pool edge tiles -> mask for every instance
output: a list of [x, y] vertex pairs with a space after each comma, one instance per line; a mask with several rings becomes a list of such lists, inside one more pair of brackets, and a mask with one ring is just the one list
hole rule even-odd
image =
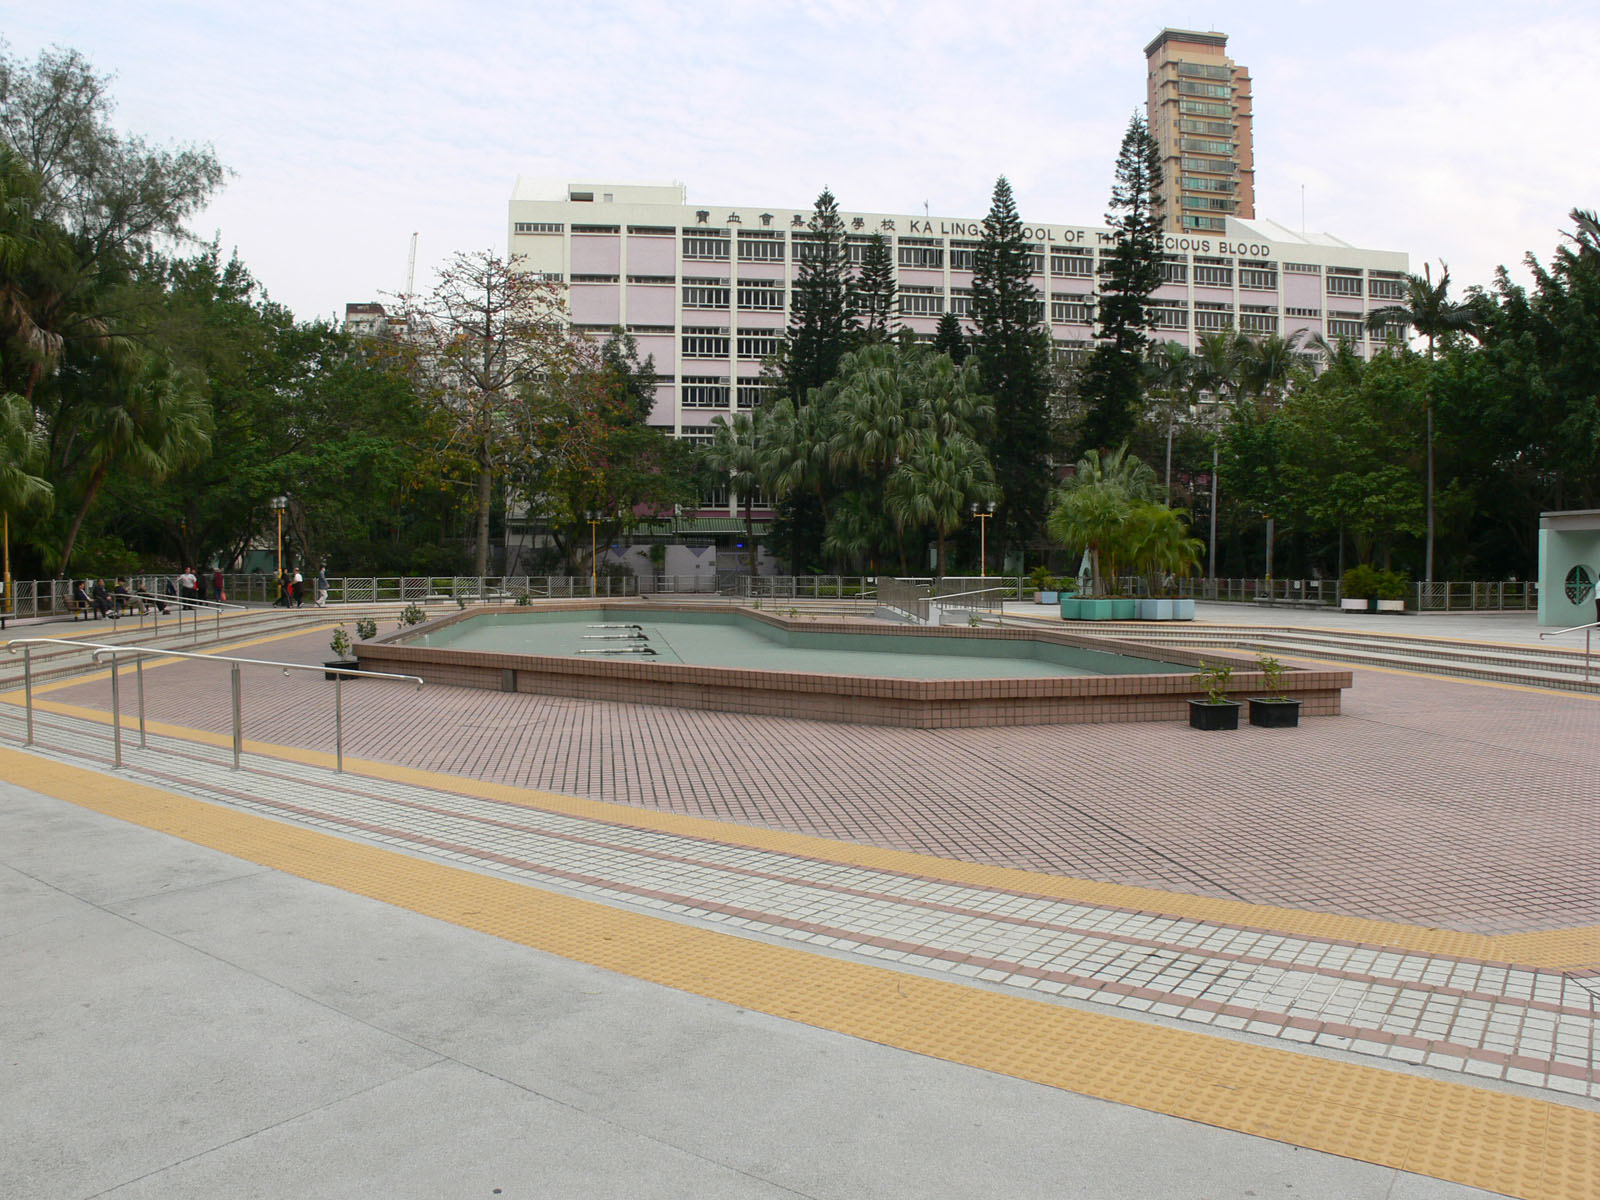
[[[413, 645], [396, 637], [358, 645], [356, 654], [367, 669], [419, 675], [430, 683], [603, 701], [657, 705], [848, 723], [915, 728], [1185, 720], [1188, 701], [1200, 695], [1188, 671], [1201, 663], [1199, 653], [1127, 640], [1110, 641], [1047, 627], [959, 629], [893, 626], [826, 618], [802, 620], [737, 608], [738, 618], [793, 632], [996, 641], [1025, 640], [1177, 665], [1178, 673], [930, 679], [695, 665], [657, 661], [591, 659]], [[1301, 701], [1303, 716], [1337, 715], [1353, 676], [1347, 669], [1290, 671], [1281, 690]], [[708, 613], [727, 618], [728, 606], [582, 600], [541, 603], [539, 612], [581, 611], [612, 615]], [[1232, 690], [1242, 697], [1265, 686], [1253, 660], [1207, 650], [1206, 660], [1231, 659], [1236, 667]], [[457, 613], [420, 627], [417, 632], [436, 631], [477, 615], [528, 612], [527, 607], [497, 606]]]

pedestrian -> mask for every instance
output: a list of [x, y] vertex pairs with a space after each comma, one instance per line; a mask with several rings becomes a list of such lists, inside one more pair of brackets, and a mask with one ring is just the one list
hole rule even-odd
[[318, 608], [326, 607], [329, 595], [329, 584], [326, 572], [326, 564], [320, 567], [316, 581], [315, 604]]
[[102, 578], [96, 578], [90, 591], [91, 602], [97, 617], [103, 618], [108, 614], [110, 606], [109, 596]]
[[186, 566], [177, 579], [178, 594], [180, 599], [192, 601], [197, 597], [197, 580], [192, 567]]
[[177, 598], [171, 577], [162, 576], [161, 597], [156, 603], [159, 613], [164, 615], [167, 611], [167, 603], [166, 598]]
[[219, 602], [225, 603], [227, 599], [225, 588], [225, 579], [222, 569], [219, 564], [212, 572], [212, 589], [214, 598]]
[[92, 603], [88, 591], [88, 581], [84, 580], [74, 583], [72, 595], [72, 605], [74, 613], [74, 621], [78, 620], [78, 614], [82, 614], [84, 620], [90, 620]]
[[289, 576], [287, 570], [279, 570], [276, 580], [276, 596], [273, 606], [288, 607]]
[[294, 607], [298, 608], [303, 605], [304, 589], [304, 582], [302, 574], [298, 568], [293, 572], [292, 587], [292, 592]]

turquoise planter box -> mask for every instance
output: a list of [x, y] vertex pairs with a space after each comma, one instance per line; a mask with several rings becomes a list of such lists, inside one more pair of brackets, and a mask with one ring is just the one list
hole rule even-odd
[[1172, 619], [1179, 620], [1194, 620], [1196, 613], [1196, 601], [1192, 598], [1180, 598], [1172, 601], [1174, 607]]
[[1079, 619], [1090, 620], [1106, 620], [1113, 619], [1114, 613], [1114, 602], [1107, 598], [1096, 598], [1081, 601], [1080, 615]]
[[1138, 604], [1137, 618], [1143, 620], [1172, 620], [1174, 616], [1174, 601], [1170, 599], [1139, 599]]
[[1135, 598], [1116, 598], [1111, 601], [1113, 607], [1111, 617], [1116, 620], [1130, 620], [1136, 618], [1138, 602]]
[[1078, 620], [1083, 619], [1082, 608], [1086, 602], [1072, 595], [1065, 595], [1060, 598], [1059, 602], [1061, 615], [1064, 620]]
[[1039, 593], [1039, 603], [1046, 605], [1054, 604], [1059, 601], [1059, 592], [1046, 590]]

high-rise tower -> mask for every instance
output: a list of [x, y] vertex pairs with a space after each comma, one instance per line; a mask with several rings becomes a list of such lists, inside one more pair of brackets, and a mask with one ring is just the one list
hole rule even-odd
[[1254, 184], [1250, 73], [1226, 56], [1226, 34], [1166, 29], [1146, 47], [1148, 82], [1148, 124], [1160, 150], [1164, 176], [1162, 192], [1165, 224], [1171, 231], [1222, 233], [1228, 217], [1254, 218]]

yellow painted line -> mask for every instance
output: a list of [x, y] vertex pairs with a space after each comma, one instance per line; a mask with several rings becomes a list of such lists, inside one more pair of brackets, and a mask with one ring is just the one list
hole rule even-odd
[[[1600, 926], [1572, 926], [1503, 935], [1489, 935], [1195, 895], [975, 863], [776, 830], [507, 785], [345, 755], [345, 773], [494, 801], [619, 827], [637, 829], [963, 885], [1036, 895], [1059, 900], [1290, 935], [1548, 969], [1577, 969], [1600, 964]], [[335, 764], [334, 753], [245, 739], [244, 753], [331, 769]], [[159, 722], [146, 722], [149, 733], [231, 749], [231, 735]], [[110, 726], [110, 714], [94, 708], [36, 700], [35, 708]], [[137, 718], [123, 714], [124, 729], [137, 729]]]
[[1344, 662], [1320, 657], [1310, 658], [1300, 655], [1299, 661], [1311, 662], [1321, 666], [1341, 667], [1353, 671], [1364, 671], [1504, 690], [1536, 695], [1567, 697], [1593, 702], [1600, 699], [1600, 694], [1571, 691], [1553, 686], [1544, 687], [1464, 677], [1434, 672]]
[[778, 946], [616, 909], [270, 820], [12, 751], [0, 749], [0, 772], [18, 785], [249, 861], [551, 954], [748, 1009], [936, 1058], [1201, 1123], [1532, 1200], [1591, 1200], [1600, 1190], [1600, 1113], [1536, 1099], [1099, 1014]]

